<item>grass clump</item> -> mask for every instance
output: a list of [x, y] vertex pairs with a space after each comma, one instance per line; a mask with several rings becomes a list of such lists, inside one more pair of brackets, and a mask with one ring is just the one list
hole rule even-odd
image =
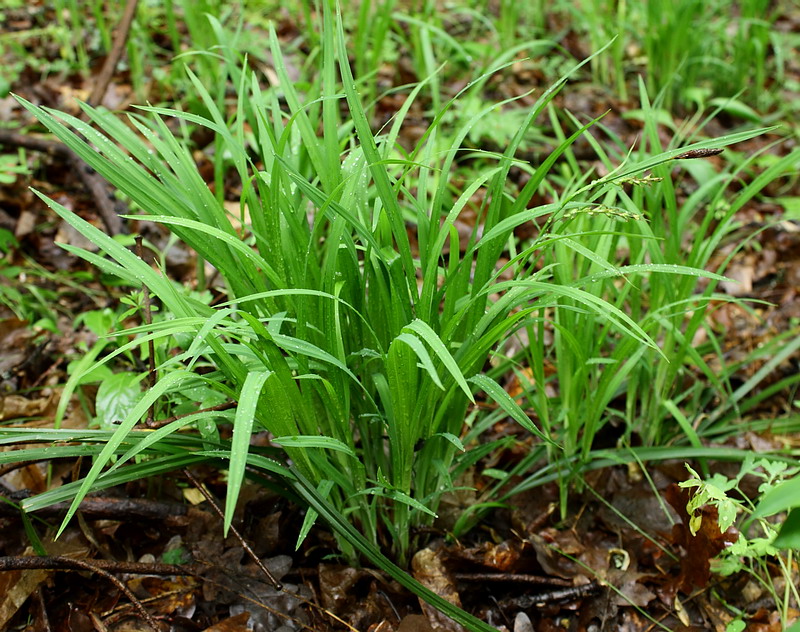
[[[545, 112], [559, 120], [552, 103], [566, 76], [541, 95], [501, 153], [479, 152], [482, 166], [461, 189], [453, 188], [467, 137], [498, 104], [462, 110], [452, 107], [461, 100], [478, 101], [487, 72], [447, 103], [433, 102], [432, 122], [414, 148], [404, 149], [398, 139], [409, 108], [439, 76], [428, 58], [426, 79], [409, 88], [404, 105], [383, 129], [371, 129], [361, 93], [375, 92], [352, 76], [342, 23], [331, 2], [324, 2], [319, 33], [319, 73], [309, 78], [303, 95], [290, 78], [275, 31], [270, 31], [273, 85], [264, 89], [259, 73], [248, 70], [215, 21], [223, 76], [212, 85], [237, 87], [233, 106], [190, 71], [188, 77], [201, 105], [191, 112], [148, 106], [124, 122], [102, 110], [83, 106], [91, 123], [21, 101], [49, 129], [140, 208], [149, 220], [165, 225], [221, 275], [227, 300], [213, 305], [175, 285], [119, 243], [53, 201], [45, 200], [55, 212], [98, 246], [100, 254], [64, 247], [135, 287], [146, 285], [162, 306], [159, 321], [123, 332], [136, 337], [85, 369], [84, 374], [154, 340], [163, 341], [157, 359], [159, 382], [130, 407], [115, 429], [81, 432], [4, 433], [5, 441], [61, 441], [50, 456], [92, 455], [94, 463], [84, 479], [25, 502], [27, 510], [72, 498], [68, 520], [89, 491], [204, 461], [217, 461], [228, 470], [227, 528], [246, 472], [272, 475], [310, 507], [297, 544], [321, 515], [335, 528], [343, 554], [353, 562], [364, 555], [413, 588], [378, 552], [381, 547], [402, 565], [414, 550], [413, 529], [433, 523], [442, 495], [455, 489], [458, 474], [504, 442], [475, 447], [484, 421], [464, 432], [471, 405], [480, 391], [537, 439], [537, 449], [492, 492], [545, 456], [552, 464], [546, 475], [568, 480], [596, 458], [594, 438], [609, 423], [608, 404], [626, 393], [628, 409], [622, 413], [627, 435], [639, 431], [651, 445], [677, 433], [663, 421], [678, 408], [677, 378], [690, 361], [714, 378], [690, 344], [721, 275], [703, 271], [734, 210], [716, 232], [702, 227], [690, 261], [682, 259], [680, 237], [702, 202], [721, 199], [730, 173], [711, 182], [688, 207], [679, 210], [669, 167], [690, 148], [719, 148], [757, 135], [762, 129], [665, 150], [659, 143], [654, 115], [641, 89], [649, 142], [627, 158], [610, 157], [589, 134], [595, 122], [573, 119], [540, 165], [522, 165], [515, 156], [532, 124]], [[238, 213], [231, 214], [199, 174], [189, 148], [187, 126], [205, 127], [214, 133], [218, 185], [226, 168], [236, 172], [242, 188]], [[200, 410], [149, 433], [135, 428], [153, 404], [174, 401], [185, 407], [190, 392], [201, 390], [206, 401], [235, 401], [236, 411]], [[526, 364], [536, 385], [527, 394], [532, 416], [501, 387], [498, 376]], [[560, 159], [575, 170], [556, 202], [532, 207], [532, 199]], [[610, 173], [601, 179], [581, 170], [569, 148], [581, 135], [589, 138]], [[545, 361], [555, 357], [560, 395], [547, 397]], [[467, 208], [479, 217], [464, 241], [455, 222]], [[266, 429], [281, 450], [251, 447], [252, 433]], [[531, 176], [519, 191], [509, 186], [509, 171], [520, 164]], [[531, 242], [518, 245], [513, 230], [529, 221], [537, 225]], [[520, 334], [530, 342], [521, 352], [503, 356], [510, 337]], [[705, 293], [694, 299], [698, 277], [711, 279]], [[740, 194], [738, 205], [756, 193], [765, 180]], [[431, 41], [419, 30], [420, 60]], [[787, 170], [794, 158], [781, 161], [771, 176]], [[234, 427], [230, 441], [219, 433], [223, 423]], [[692, 425], [678, 422], [693, 444]], [[355, 68], [371, 66], [358, 56]], [[552, 350], [545, 338], [555, 331]]]
[[[161, 381], [146, 399], [200, 383], [238, 401], [231, 446], [228, 522], [244, 475], [251, 432], [260, 426], [269, 430], [299, 472], [375, 544], [388, 544], [401, 562], [409, 554], [410, 528], [432, 522], [441, 493], [454, 487], [449, 473], [464, 450], [461, 428], [474, 392], [481, 390], [546, 445], [549, 456], [587, 454], [597, 423], [573, 421], [567, 399], [561, 404], [568, 417], [554, 420], [541, 408], [538, 427], [492, 378], [482, 372], [493, 351], [517, 329], [544, 327], [549, 309], [562, 340], [582, 331], [617, 332], [632, 367], [648, 349], [658, 350], [651, 336], [623, 310], [625, 300], [609, 301], [590, 287], [628, 271], [704, 275], [699, 269], [653, 264], [618, 268], [611, 263], [618, 234], [608, 225], [578, 225], [578, 232], [567, 232], [567, 218], [601, 198], [608, 209], [616, 180], [653, 168], [681, 154], [677, 149], [582, 186], [558, 203], [528, 210], [528, 203], [556, 160], [590, 124], [581, 126], [546, 158], [516, 197], [510, 197], [505, 183], [523, 134], [565, 83], [565, 77], [543, 94], [508, 147], [461, 192], [451, 192], [448, 177], [471, 125], [493, 109], [491, 105], [447, 136], [439, 128], [445, 105], [410, 155], [398, 152], [397, 138], [403, 117], [424, 84], [416, 85], [390, 127], [375, 135], [370, 128], [345, 54], [344, 30], [326, 3], [321, 43], [321, 71], [303, 101], [288, 78], [274, 31], [270, 43], [279, 85], [265, 92], [255, 77], [229, 57], [226, 71], [239, 92], [235, 111], [228, 120], [201, 82], [189, 74], [210, 118], [164, 108], [143, 108], [150, 116], [129, 117], [133, 130], [103, 111], [83, 107], [100, 132], [76, 119], [24, 103], [52, 131], [156, 221], [165, 225], [222, 274], [230, 300], [213, 308], [192, 299], [121, 246], [51, 200], [48, 205], [102, 249], [107, 257], [67, 248], [133, 284], [145, 283], [172, 317], [134, 331], [152, 338], [191, 333], [194, 340], [176, 357], [164, 358], [159, 367]], [[182, 139], [170, 130], [165, 117], [210, 128], [242, 181], [241, 216], [232, 219], [199, 175]], [[536, 240], [501, 269], [496, 265], [516, 225], [548, 217]], [[486, 193], [466, 249], [460, 247], [454, 221], [480, 189]], [[570, 372], [591, 364], [578, 343], [559, 353], [566, 390]], [[108, 460], [110, 449], [97, 459], [75, 502], [93, 486]], [[140, 419], [141, 405], [126, 417], [110, 445], [119, 444]], [[204, 424], [197, 426], [207, 443], [219, 440], [214, 428]], [[201, 374], [192, 370], [202, 357], [215, 369]], [[713, 142], [716, 147], [754, 135], [746, 133]], [[553, 252], [557, 259], [535, 266], [540, 253]], [[626, 372], [607, 371], [602, 379], [623, 380]], [[414, 227], [418, 246], [410, 245], [409, 225]], [[634, 212], [620, 212], [627, 221], [638, 217]], [[86, 138], [82, 142], [58, 117]], [[534, 363], [543, 347], [532, 345]], [[344, 103], [351, 118], [340, 118]]]

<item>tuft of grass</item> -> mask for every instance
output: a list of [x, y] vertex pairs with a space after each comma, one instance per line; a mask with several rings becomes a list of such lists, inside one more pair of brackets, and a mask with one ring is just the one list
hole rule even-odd
[[[788, 48], [772, 27], [781, 10], [779, 6], [766, 0], [748, 0], [735, 4], [717, 0], [656, 0], [646, 3], [599, 0], [582, 0], [564, 4], [552, 3], [541, 13], [568, 16], [570, 28], [589, 40], [591, 50], [596, 50], [605, 43], [614, 40], [608, 55], [594, 59], [591, 65], [593, 80], [598, 85], [612, 86], [619, 98], [628, 99], [629, 78], [636, 73], [644, 73], [650, 94], [662, 94], [668, 110], [674, 105], [684, 106], [741, 96], [742, 101], [736, 104], [736, 114], [749, 110], [746, 105], [767, 108], [774, 104]], [[540, 33], [543, 26], [521, 22], [519, 30]], [[497, 24], [503, 25], [504, 2]]]
[[[181, 354], [160, 363], [160, 384], [147, 397], [201, 383], [238, 401], [231, 452], [228, 523], [243, 478], [251, 431], [257, 426], [268, 428], [302, 475], [328, 494], [328, 501], [377, 543], [388, 542], [401, 562], [409, 552], [411, 527], [432, 522], [441, 493], [452, 487], [449, 472], [465, 448], [460, 439], [467, 409], [479, 389], [546, 444], [550, 453], [588, 454], [605, 406], [641, 359], [663, 356], [648, 332], [626, 313], [625, 294], [606, 300], [603, 290], [615, 276], [645, 274], [722, 277], [658, 259], [621, 268], [612, 264], [619, 239], [658, 241], [645, 225], [625, 235], [611, 229], [610, 218], [588, 218], [580, 210], [602, 199], [604, 209], [611, 209], [622, 179], [671, 161], [684, 150], [670, 150], [577, 188], [557, 204], [528, 210], [527, 205], [553, 164], [593, 122], [563, 139], [516, 197], [510, 197], [505, 181], [523, 134], [565, 84], [566, 76], [542, 95], [505, 151], [461, 192], [451, 193], [447, 179], [471, 125], [492, 110], [487, 107], [447, 138], [438, 127], [452, 100], [440, 110], [410, 155], [396, 153], [396, 141], [404, 115], [425, 84], [417, 84], [389, 129], [376, 135], [371, 130], [348, 62], [342, 21], [326, 3], [321, 38], [321, 73], [304, 103], [289, 79], [274, 30], [269, 41], [279, 87], [264, 92], [255, 74], [237, 69], [227, 57], [227, 73], [237, 83], [237, 109], [228, 117], [200, 79], [188, 73], [209, 117], [158, 107], [142, 108], [147, 115], [128, 118], [135, 132], [116, 118], [88, 106], [83, 109], [101, 132], [75, 118], [21, 102], [90, 165], [214, 266], [225, 280], [230, 300], [213, 308], [193, 300], [119, 244], [51, 200], [44, 200], [64, 219], [94, 242], [106, 256], [63, 247], [131, 283], [147, 285], [173, 319], [132, 331], [154, 337], [192, 334], [194, 342]], [[561, 411], [555, 418], [539, 405], [537, 426], [483, 369], [492, 352], [515, 331], [528, 330], [534, 375], [543, 375], [541, 329], [552, 311], [562, 392]], [[166, 116], [211, 129], [243, 184], [238, 228], [199, 176], [187, 148], [163, 121]], [[517, 225], [548, 216], [536, 240], [500, 270], [496, 264]], [[130, 413], [84, 481], [72, 507], [91, 489], [115, 447], [141, 418]], [[486, 193], [466, 251], [460, 248], [454, 222], [477, 191]], [[604, 340], [615, 338], [623, 369], [585, 377]], [[585, 391], [572, 384], [592, 386], [598, 394], [588, 410], [579, 401]], [[759, 133], [746, 132], [704, 144], [719, 147]], [[217, 370], [201, 376], [191, 371], [205, 357]], [[346, 102], [351, 119], [341, 121], [339, 101]], [[408, 225], [414, 226], [417, 248], [410, 245]]]
[[[230, 301], [212, 308], [191, 298], [119, 244], [48, 198], [51, 208], [99, 247], [105, 256], [63, 246], [131, 284], [146, 284], [172, 319], [133, 331], [152, 337], [192, 335], [191, 346], [159, 365], [160, 382], [145, 399], [202, 384], [238, 402], [231, 447], [228, 525], [244, 474], [252, 429], [267, 428], [300, 473], [375, 544], [387, 543], [401, 562], [410, 551], [412, 526], [432, 523], [441, 494], [453, 487], [449, 472], [465, 448], [461, 440], [463, 419], [477, 389], [485, 392], [556, 454], [563, 439], [570, 451], [578, 434], [570, 428], [563, 432], [544, 415], [536, 426], [491, 377], [480, 373], [495, 348], [512, 333], [531, 324], [542, 309], [557, 308], [559, 319], [576, 310], [643, 348], [656, 348], [654, 341], [628, 314], [550, 266], [536, 270], [523, 264], [533, 251], [574, 246], [568, 235], [543, 230], [536, 243], [514, 262], [514, 280], [503, 281], [496, 264], [516, 225], [583, 205], [575, 201], [527, 210], [528, 203], [550, 168], [588, 125], [563, 140], [514, 199], [508, 196], [507, 175], [524, 132], [565, 84], [566, 76], [542, 95], [496, 165], [479, 173], [464, 191], [451, 193], [448, 177], [471, 123], [492, 110], [488, 107], [449, 137], [440, 134], [439, 124], [450, 103], [444, 106], [410, 155], [397, 154], [396, 141], [403, 118], [425, 84], [416, 85], [389, 129], [376, 135], [371, 130], [348, 64], [342, 21], [326, 3], [322, 32], [321, 74], [303, 103], [288, 77], [277, 36], [272, 31], [270, 45], [280, 86], [264, 92], [255, 74], [228, 67], [239, 93], [235, 111], [228, 117], [195, 74], [188, 74], [210, 117], [157, 107], [142, 108], [148, 116], [129, 117], [130, 128], [114, 117], [84, 105], [84, 111], [101, 132], [75, 118], [23, 103], [56, 135], [156, 221], [167, 226], [224, 277]], [[238, 228], [199, 176], [188, 150], [163, 121], [167, 116], [212, 129], [243, 184]], [[123, 421], [81, 485], [68, 517], [94, 485], [117, 446], [138, 422], [144, 399]], [[453, 223], [477, 191], [486, 193], [469, 245], [463, 252]], [[609, 178], [583, 188], [595, 198], [614, 183]], [[631, 174], [672, 159], [675, 151], [628, 170]], [[217, 369], [200, 375], [191, 370], [202, 357]], [[97, 362], [102, 365], [142, 340], [133, 340]], [[351, 119], [341, 121], [339, 101], [346, 102]], [[409, 225], [415, 228], [417, 248], [410, 246]], [[343, 552], [353, 559], [355, 552], [342, 540]]]
[[[554, 109], [553, 98], [566, 84], [569, 73], [540, 95], [500, 152], [470, 151], [464, 143], [501, 104], [481, 105], [482, 89], [492, 73], [511, 64], [517, 51], [507, 52], [449, 102], [440, 96], [437, 44], [464, 50], [418, 16], [402, 17], [422, 81], [408, 88], [404, 105], [384, 127], [374, 131], [368, 114], [377, 91], [368, 77], [353, 77], [342, 18], [333, 2], [322, 2], [321, 27], [308, 41], [318, 43], [318, 72], [298, 82], [290, 75], [277, 34], [270, 30], [271, 87], [237, 53], [237, 40], [214, 17], [207, 22], [218, 43], [214, 81], [208, 81], [208, 56], [187, 77], [198, 102], [190, 110], [148, 106], [123, 121], [103, 110], [82, 106], [91, 123], [20, 100], [23, 106], [154, 221], [166, 226], [219, 273], [227, 301], [213, 305], [170, 281], [119, 243], [52, 200], [42, 197], [57, 214], [94, 243], [101, 253], [63, 247], [136, 288], [145, 284], [162, 308], [156, 322], [125, 330], [119, 345], [102, 344], [74, 371], [68, 387], [153, 340], [160, 341], [157, 385], [132, 400], [113, 428], [81, 432], [2, 430], [0, 441], [11, 444], [57, 441], [57, 446], [13, 452], [15, 460], [92, 455], [92, 466], [84, 479], [25, 501], [26, 511], [71, 499], [65, 525], [89, 491], [196, 463], [214, 461], [228, 470], [227, 529], [245, 476], [269, 476], [280, 489], [310, 506], [297, 545], [320, 516], [331, 524], [349, 561], [365, 557], [472, 629], [489, 629], [423, 590], [381, 554], [383, 548], [402, 566], [416, 545], [413, 528], [433, 524], [442, 495], [454, 489], [460, 474], [502, 443], [479, 445], [488, 417], [464, 428], [470, 407], [479, 393], [538, 440], [534, 451], [513, 472], [501, 473], [493, 494], [507, 498], [506, 482], [546, 456], [550, 464], [521, 485], [561, 479], [564, 496], [578, 473], [620, 456], [594, 446], [599, 431], [621, 418], [626, 438], [638, 432], [647, 444], [636, 458], [668, 458], [651, 447], [683, 434], [698, 456], [726, 455], [701, 447], [693, 421], [680, 416], [683, 397], [705, 398], [703, 392], [681, 390], [692, 370], [702, 371], [717, 391], [744, 403], [750, 389], [733, 390], [707, 366], [691, 344], [724, 271], [704, 271], [738, 208], [798, 160], [792, 153], [739, 193], [718, 223], [694, 217], [703, 206], [717, 207], [736, 172], [714, 175], [679, 209], [671, 169], [688, 150], [721, 148], [764, 132], [759, 129], [665, 150], [656, 132], [657, 114], [640, 87], [646, 140], [620, 164], [591, 136], [599, 121], [583, 121]], [[537, 164], [523, 164], [515, 157], [538, 118], [546, 114], [557, 123], [555, 148]], [[195, 125], [214, 132], [216, 195], [203, 181], [192, 158], [186, 130]], [[154, 403], [175, 414], [194, 402], [235, 401], [236, 410], [202, 410], [174, 420], [151, 433], [136, 428]], [[413, 148], [399, 143], [402, 125], [414, 102], [430, 91], [431, 123]], [[394, 36], [377, 21], [366, 41], [355, 39], [356, 69], [367, 73], [386, 50], [368, 45]], [[569, 147], [582, 136], [593, 145], [610, 174], [598, 179], [581, 170]], [[520, 406], [497, 381], [510, 368], [530, 368], [534, 385]], [[557, 163], [568, 180], [553, 203], [530, 207]], [[242, 183], [238, 214], [223, 206], [223, 178], [231, 172]], [[253, 431], [267, 429], [278, 449], [262, 450], [250, 445]], [[513, 230], [532, 221], [538, 229], [530, 243], [518, 244]], [[509, 183], [509, 172], [520, 164], [531, 176], [519, 191]], [[455, 221], [468, 210], [478, 217], [465, 241]], [[699, 223], [688, 261], [680, 240], [693, 224]], [[547, 396], [548, 364], [556, 366], [558, 396]], [[460, 160], [481, 158], [462, 187]], [[513, 28], [514, 4], [502, 3], [506, 34]], [[506, 352], [517, 335], [527, 341], [520, 352]], [[222, 424], [234, 427], [230, 442], [219, 438]], [[225, 100], [229, 83], [235, 88], [235, 102]], [[625, 409], [609, 408], [622, 397]], [[117, 385], [128, 392], [137, 382]]]

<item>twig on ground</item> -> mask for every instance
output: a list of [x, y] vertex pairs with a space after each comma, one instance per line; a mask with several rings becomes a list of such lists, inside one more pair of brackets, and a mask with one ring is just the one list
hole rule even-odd
[[[272, 574], [233, 525], [230, 525], [230, 529], [248, 555], [267, 578], [275, 590], [282, 591], [283, 586]], [[183, 469], [184, 474], [201, 493], [209, 503], [217, 515], [224, 521], [224, 515], [222, 511], [211, 495], [186, 467]]]
[[572, 587], [573, 585], [571, 581], [555, 577], [541, 576], [529, 574], [509, 573], [454, 573], [452, 576], [457, 580], [469, 582], [507, 582], [566, 587]]
[[97, 210], [109, 234], [114, 235], [128, 233], [116, 209], [109, 196], [112, 195], [106, 185], [105, 181], [75, 153], [70, 151], [68, 159], [71, 169], [77, 172], [86, 189], [90, 192], [97, 206]]
[[527, 608], [534, 607], [541, 608], [549, 604], [572, 601], [584, 598], [600, 591], [603, 587], [595, 582], [587, 584], [558, 589], [533, 595], [526, 595], [512, 599], [514, 605], [523, 608]]
[[158, 563], [127, 562], [123, 561], [95, 559], [90, 562], [83, 560], [60, 556], [5, 556], [0, 558], [0, 571], [31, 570], [89, 570], [94, 572], [121, 573], [136, 575], [181, 576], [200, 576], [201, 565], [178, 565]]
[[[35, 569], [60, 570], [81, 570], [93, 572], [104, 577], [114, 584], [131, 602], [143, 620], [156, 632], [162, 632], [158, 623], [139, 601], [129, 588], [124, 583], [109, 572], [128, 572], [138, 574], [158, 574], [151, 571], [155, 567], [165, 567], [171, 565], [152, 565], [124, 562], [113, 562], [101, 560], [88, 561], [57, 556], [58, 557], [0, 557], [0, 571], [28, 570]], [[180, 571], [160, 574], [178, 575], [194, 574]], [[140, 570], [129, 570], [139, 566]], [[183, 567], [175, 566], [172, 569], [180, 569]], [[140, 567], [148, 567], [147, 571]]]
[[[165, 521], [178, 516], [184, 516], [187, 512], [186, 506], [180, 503], [157, 501], [147, 499], [127, 498], [102, 498], [95, 497], [82, 500], [79, 506], [79, 511], [89, 520], [110, 519], [116, 520], [141, 519]], [[18, 510], [9, 503], [18, 503], [31, 495], [28, 491], [5, 493], [0, 500], [0, 516], [7, 517], [18, 516]], [[71, 503], [66, 502], [52, 505], [38, 510], [33, 515], [44, 519], [64, 517]]]
[[34, 151], [38, 151], [65, 158], [69, 165], [70, 170], [77, 173], [83, 184], [94, 200], [99, 214], [108, 232], [113, 235], [127, 232], [109, 196], [110, 194], [103, 179], [76, 154], [64, 144], [56, 141], [14, 133], [6, 130], [0, 130], [0, 145], [26, 148]]
[[49, 154], [55, 156], [67, 157], [70, 152], [69, 148], [61, 142], [36, 136], [21, 134], [5, 129], [0, 129], [0, 145], [11, 147], [18, 147]]

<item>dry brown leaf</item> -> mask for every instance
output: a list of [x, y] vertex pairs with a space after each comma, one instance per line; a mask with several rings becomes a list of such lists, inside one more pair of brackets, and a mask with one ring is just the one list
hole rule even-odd
[[249, 613], [245, 612], [240, 613], [240, 614], [230, 617], [211, 626], [205, 629], [204, 632], [247, 632], [249, 629], [247, 625], [250, 618]]
[[[435, 593], [457, 607], [461, 607], [460, 597], [453, 581], [437, 553], [429, 548], [418, 551], [414, 556], [411, 565], [414, 578]], [[419, 601], [431, 627], [434, 632], [464, 632], [463, 627], [424, 601]]]

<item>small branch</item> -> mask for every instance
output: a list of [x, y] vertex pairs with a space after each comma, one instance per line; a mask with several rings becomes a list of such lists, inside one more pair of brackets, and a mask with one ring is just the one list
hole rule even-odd
[[101, 218], [108, 232], [112, 235], [126, 232], [122, 222], [109, 196], [109, 191], [102, 178], [77, 155], [63, 143], [34, 136], [28, 136], [0, 129], [0, 145], [12, 147], [20, 147], [67, 159], [71, 171], [77, 174], [85, 187], [94, 200]]
[[[151, 337], [148, 341], [149, 365], [148, 382], [151, 389], [155, 386], [157, 380], [154, 353], [154, 341]], [[149, 287], [143, 283], [142, 286], [143, 297], [144, 319], [146, 325], [152, 325], [152, 318], [151, 301]], [[155, 424], [155, 400], [149, 407], [146, 423], [147, 427], [152, 428]], [[137, 235], [135, 239], [137, 252], [138, 257], [144, 262], [143, 249], [143, 240], [141, 235]], [[136, 0], [132, 1], [135, 6]]]
[[114, 235], [128, 233], [110, 197], [111, 193], [104, 180], [74, 152], [69, 149], [68, 161], [72, 170], [77, 172], [85, 187], [89, 192], [94, 200], [101, 218], [109, 234]]
[[[0, 557], [0, 571], [29, 570], [36, 569], [89, 571], [104, 577], [116, 586], [129, 600], [144, 621], [156, 632], [162, 632], [157, 622], [125, 584], [109, 572], [130, 572], [136, 574], [158, 574], [148, 570], [126, 570], [126, 568], [140, 567], [169, 566], [171, 565], [150, 565], [135, 563], [121, 563], [102, 560], [94, 560], [90, 563], [84, 560], [75, 559], [60, 557]], [[179, 575], [190, 574], [183, 572], [162, 573], [160, 574]]]
[[454, 573], [453, 576], [457, 580], [469, 582], [505, 582], [524, 583], [538, 585], [545, 585], [565, 587], [573, 587], [572, 581], [554, 577], [540, 576], [528, 574], [510, 573]]
[[6, 129], [0, 129], [0, 145], [8, 147], [19, 147], [30, 150], [65, 157], [69, 155], [70, 151], [67, 146], [60, 142], [35, 136], [19, 134]]
[[572, 601], [587, 597], [601, 591], [602, 587], [596, 583], [590, 583], [588, 584], [558, 589], [534, 595], [526, 595], [511, 600], [517, 606], [523, 608], [532, 608], [530, 607], [542, 608], [549, 604]]
[[136, 575], [180, 576], [191, 576], [200, 577], [200, 567], [195, 565], [177, 565], [158, 563], [127, 562], [97, 559], [90, 562], [62, 556], [6, 556], [0, 558], [0, 572], [22, 570], [71, 570], [75, 571], [88, 570], [95, 572], [102, 571], [108, 573], [122, 573]]
[[100, 105], [115, 71], [118, 62], [122, 55], [136, 11], [138, 0], [128, 0], [126, 4], [124, 12], [117, 29], [111, 51], [107, 57], [87, 102], [93, 105]]
[[[161, 521], [163, 522], [175, 517], [186, 515], [187, 507], [180, 503], [155, 501], [147, 499], [105, 498], [92, 497], [82, 501], [79, 506], [79, 510], [86, 519], [93, 520], [107, 519], [112, 520], [141, 519]], [[5, 493], [4, 498], [0, 498], [0, 516], [7, 517], [19, 516], [19, 511], [9, 503], [17, 503], [29, 497], [30, 493], [26, 491]], [[64, 517], [70, 505], [65, 502], [45, 507], [30, 514], [43, 519]]]
[[[230, 529], [248, 555], [267, 578], [275, 590], [282, 591], [284, 586], [276, 579], [244, 539], [235, 527], [231, 524]], [[224, 521], [224, 514], [209, 492], [202, 485], [191, 473], [186, 467], [183, 471], [186, 476], [205, 498], [220, 518]]]

